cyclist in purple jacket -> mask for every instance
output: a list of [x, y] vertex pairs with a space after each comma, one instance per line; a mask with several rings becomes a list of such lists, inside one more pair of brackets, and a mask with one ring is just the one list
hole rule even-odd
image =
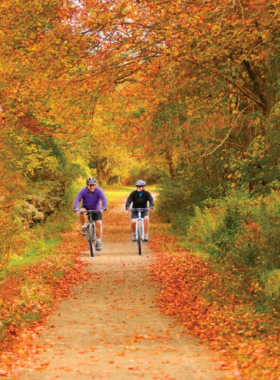
[[[96, 178], [91, 177], [86, 180], [87, 186], [81, 189], [77, 195], [74, 202], [74, 210], [78, 215], [80, 211], [93, 210], [100, 211], [100, 213], [93, 214], [92, 216], [96, 226], [96, 249], [101, 250], [102, 246], [101, 242], [102, 232], [102, 215], [103, 211], [107, 209], [107, 200], [105, 195], [102, 190], [98, 187], [96, 187]], [[80, 219], [82, 226], [82, 233], [85, 237], [87, 234], [87, 218], [85, 214], [80, 214]], [[79, 205], [82, 199], [82, 207], [80, 210]], [[101, 208], [100, 201], [103, 203]]]

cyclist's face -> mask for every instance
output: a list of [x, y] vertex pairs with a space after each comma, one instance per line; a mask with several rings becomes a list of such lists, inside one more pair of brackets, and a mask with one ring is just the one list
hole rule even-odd
[[87, 185], [87, 187], [90, 192], [94, 192], [96, 185]]
[[137, 186], [137, 191], [140, 192], [144, 189], [144, 186]]

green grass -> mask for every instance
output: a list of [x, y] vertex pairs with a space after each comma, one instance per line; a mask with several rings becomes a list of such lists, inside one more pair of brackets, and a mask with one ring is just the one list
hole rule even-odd
[[[136, 187], [134, 186], [103, 186], [103, 188], [102, 188], [108, 200], [109, 205], [111, 201], [114, 200], [115, 200], [124, 196], [126, 196], [128, 197], [130, 193], [136, 189]], [[150, 192], [157, 192], [157, 188], [154, 184], [154, 186], [148, 186], [146, 190]]]
[[22, 318], [29, 322], [30, 321], [36, 321], [40, 319], [40, 314], [24, 314], [20, 316], [22, 317], [20, 318]]
[[59, 244], [61, 239], [59, 235], [58, 235], [52, 239], [48, 240], [42, 239], [36, 240], [29, 250], [26, 251], [22, 257], [15, 256], [11, 258], [9, 264], [8, 263], [8, 268], [12, 266], [31, 265], [34, 260], [47, 256], [52, 249]]
[[128, 197], [131, 192], [135, 189], [135, 187], [129, 186], [105, 186], [102, 188], [105, 194], [109, 204], [113, 200], [117, 200], [115, 199], [120, 198], [126, 196]]

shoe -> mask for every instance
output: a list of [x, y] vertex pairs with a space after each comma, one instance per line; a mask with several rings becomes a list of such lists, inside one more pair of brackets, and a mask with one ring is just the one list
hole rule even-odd
[[132, 233], [132, 237], [130, 238], [132, 238], [132, 242], [136, 242], [136, 233]]
[[83, 236], [87, 236], [87, 227], [82, 227], [82, 234]]
[[102, 249], [102, 242], [101, 241], [97, 241], [96, 244], [96, 250], [99, 251]]
[[144, 237], [144, 241], [146, 242], [150, 241], [149, 240], [148, 234], [145, 234]]

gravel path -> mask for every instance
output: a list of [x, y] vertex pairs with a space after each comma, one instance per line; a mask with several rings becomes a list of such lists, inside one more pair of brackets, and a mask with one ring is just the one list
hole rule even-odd
[[140, 378], [151, 379], [185, 380], [200, 379], [223, 379], [223, 372], [213, 369], [219, 365], [213, 361], [214, 354], [183, 333], [180, 328], [171, 317], [163, 315], [153, 304], [153, 297], [156, 291], [155, 284], [149, 282], [145, 268], [152, 259], [152, 254], [146, 244], [143, 257], [137, 256], [137, 246], [131, 243], [127, 221], [120, 208], [116, 208], [111, 213], [107, 222], [105, 217], [105, 241], [102, 252], [92, 260], [87, 251], [81, 253], [84, 260], [91, 263], [86, 268], [92, 275], [92, 279], [74, 288], [74, 298], [64, 300], [59, 304], [58, 308], [48, 319], [46, 327], [37, 342], [39, 352], [32, 360], [35, 370], [26, 371], [20, 375], [19, 380], [88, 379], [136, 379]]

